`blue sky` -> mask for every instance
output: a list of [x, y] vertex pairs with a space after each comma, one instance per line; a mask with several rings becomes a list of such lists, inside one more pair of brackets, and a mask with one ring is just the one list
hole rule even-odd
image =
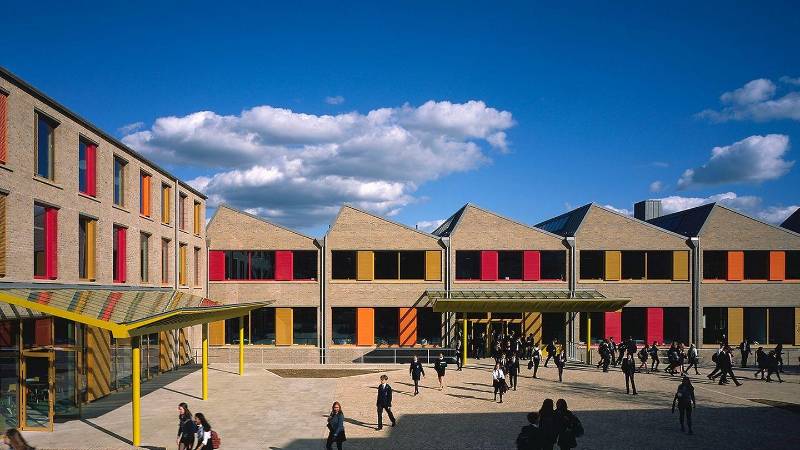
[[322, 2], [236, 3], [141, 2], [134, 8], [115, 3], [37, 3], [37, 13], [19, 2], [5, 7], [0, 64], [210, 194], [210, 203], [225, 202], [314, 234], [321, 234], [343, 200], [411, 225], [443, 219], [468, 201], [530, 224], [592, 201], [626, 210], [643, 198], [666, 198], [665, 207], [674, 210], [714, 199], [774, 222], [800, 204], [798, 149], [800, 142], [800, 6], [787, 2], [684, 3], [644, 6], [640, 2], [578, 3], [568, 6], [489, 2]]

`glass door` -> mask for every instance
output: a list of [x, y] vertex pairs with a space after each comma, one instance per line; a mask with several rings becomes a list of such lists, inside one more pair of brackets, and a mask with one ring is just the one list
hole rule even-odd
[[23, 430], [48, 430], [52, 432], [54, 407], [54, 356], [52, 352], [24, 352], [22, 368], [22, 413], [20, 423]]

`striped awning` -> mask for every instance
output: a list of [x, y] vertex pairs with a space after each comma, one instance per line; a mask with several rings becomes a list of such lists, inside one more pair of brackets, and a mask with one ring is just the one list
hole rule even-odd
[[274, 303], [270, 301], [224, 305], [206, 298], [170, 289], [117, 289], [107, 288], [85, 289], [66, 287], [33, 285], [20, 288], [0, 289], [0, 314], [7, 319], [32, 317], [50, 315], [109, 330], [118, 339], [242, 316], [250, 311]]
[[497, 312], [506, 313], [539, 312], [605, 312], [618, 311], [631, 300], [623, 298], [617, 299], [608, 298], [595, 290], [577, 290], [572, 293], [565, 289], [544, 289], [536, 290], [427, 290], [424, 295], [432, 304], [434, 312]]

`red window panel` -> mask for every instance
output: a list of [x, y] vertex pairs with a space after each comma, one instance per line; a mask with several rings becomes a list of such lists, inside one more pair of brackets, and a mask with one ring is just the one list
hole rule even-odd
[[621, 325], [621, 321], [622, 311], [618, 311], [614, 312], [604, 312], [604, 338], [607, 339], [614, 338], [617, 343], [622, 341]]
[[663, 308], [654, 308], [647, 308], [646, 315], [646, 342], [651, 345], [654, 342], [663, 343]]
[[58, 245], [58, 209], [50, 207], [45, 209], [45, 267], [46, 277], [50, 279], [56, 279], [58, 276], [58, 259], [57, 255]]
[[221, 250], [213, 250], [209, 252], [209, 281], [221, 281], [225, 280], [225, 252]]
[[293, 280], [293, 251], [275, 251], [275, 280], [284, 281]]
[[114, 275], [114, 281], [120, 283], [126, 283], [126, 265], [127, 261], [126, 254], [126, 229], [122, 227], [115, 227], [114, 233], [116, 233], [117, 241], [117, 269]]
[[481, 280], [486, 280], [490, 281], [498, 279], [498, 251], [481, 251]]
[[36, 319], [34, 323], [34, 328], [35, 330], [34, 335], [34, 346], [45, 346], [52, 345], [51, 319]]
[[540, 280], [541, 268], [541, 255], [539, 251], [524, 251], [523, 256], [523, 280], [530, 281], [536, 281]]
[[92, 196], [96, 196], [96, 160], [97, 146], [94, 144], [88, 144], [86, 147], [86, 194]]

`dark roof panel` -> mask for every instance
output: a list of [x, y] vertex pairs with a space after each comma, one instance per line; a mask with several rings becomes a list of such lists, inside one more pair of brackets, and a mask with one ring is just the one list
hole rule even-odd
[[798, 208], [794, 213], [787, 218], [780, 226], [784, 228], [795, 232], [800, 233], [800, 208]]
[[708, 204], [666, 215], [649, 220], [649, 223], [676, 233], [689, 237], [697, 237], [699, 233], [709, 216], [716, 203], [710, 203]]
[[431, 233], [436, 236], [443, 237], [449, 237], [455, 228], [461, 217], [469, 204], [466, 204], [455, 213], [451, 216], [443, 223]]
[[563, 236], [574, 236], [589, 210], [592, 204], [590, 203], [558, 216], [535, 225], [535, 227], [542, 229], [549, 232]]

